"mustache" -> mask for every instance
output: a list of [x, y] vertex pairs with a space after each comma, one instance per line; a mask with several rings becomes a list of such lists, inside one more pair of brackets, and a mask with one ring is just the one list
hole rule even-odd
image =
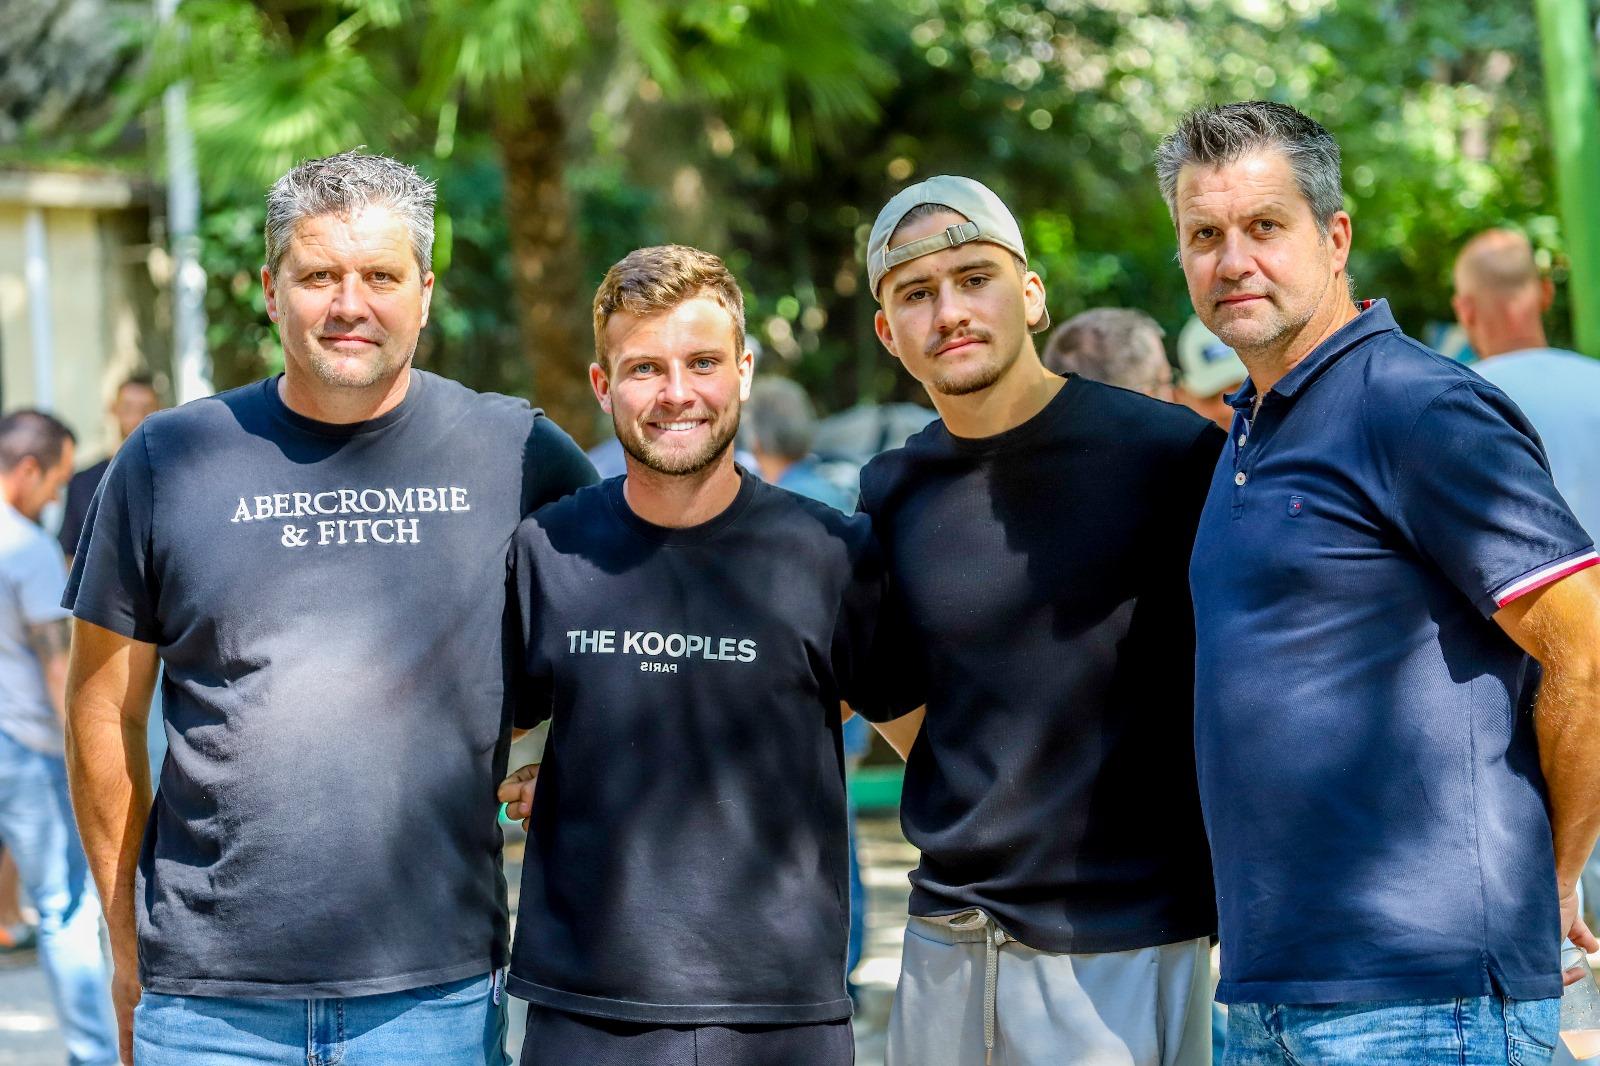
[[942, 348], [959, 340], [970, 339], [985, 343], [992, 342], [992, 336], [988, 331], [981, 329], [968, 329], [947, 335], [934, 337], [925, 343], [923, 355], [930, 356]]
[[1244, 296], [1265, 297], [1269, 296], [1268, 292], [1232, 287], [1220, 287], [1213, 290], [1210, 295], [1211, 301], [1214, 305], [1227, 298]]

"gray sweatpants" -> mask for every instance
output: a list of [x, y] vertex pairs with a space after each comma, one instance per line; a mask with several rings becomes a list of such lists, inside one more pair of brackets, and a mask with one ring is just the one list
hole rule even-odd
[[1055, 954], [1033, 950], [1010, 938], [982, 911], [974, 910], [947, 917], [908, 919], [901, 974], [890, 1020], [886, 1066], [1144, 1066], [1210, 1066], [1211, 1051], [1209, 946], [1205, 938], [1129, 951], [1088, 954]]

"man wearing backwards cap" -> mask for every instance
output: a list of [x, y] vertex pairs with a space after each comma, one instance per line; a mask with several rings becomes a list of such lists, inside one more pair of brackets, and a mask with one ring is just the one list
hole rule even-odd
[[926, 389], [942, 419], [864, 469], [861, 506], [878, 529], [928, 676], [925, 721], [908, 758], [902, 814], [906, 835], [923, 852], [913, 883], [902, 973], [890, 1027], [888, 1066], [1209, 1063], [1208, 937], [1215, 929], [1210, 862], [1196, 795], [1192, 739], [1193, 629], [1185, 577], [1195, 525], [1225, 435], [1182, 407], [1043, 368], [1030, 334], [1048, 328], [1043, 282], [1030, 270], [1017, 222], [991, 190], [967, 178], [943, 176], [907, 188], [882, 209], [872, 230], [867, 258], [879, 339]]

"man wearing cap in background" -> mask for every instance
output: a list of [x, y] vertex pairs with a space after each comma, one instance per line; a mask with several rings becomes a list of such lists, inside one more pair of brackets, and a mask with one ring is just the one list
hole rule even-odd
[[1135, 309], [1109, 307], [1086, 310], [1063, 323], [1050, 337], [1042, 357], [1044, 366], [1058, 375], [1074, 374], [1169, 401], [1173, 399], [1173, 373], [1165, 351], [1162, 328], [1150, 315]]
[[1048, 328], [1043, 281], [1029, 269], [1017, 222], [991, 190], [968, 178], [936, 177], [902, 191], [879, 213], [869, 241], [868, 266], [880, 341], [926, 389], [942, 418], [863, 471], [861, 506], [874, 520], [928, 677], [925, 721], [909, 755], [901, 812], [906, 835], [919, 848], [900, 983], [890, 1024], [888, 1066], [1040, 1066], [1064, 1062], [1205, 1063], [1210, 1057], [1208, 936], [1216, 927], [1209, 859], [1196, 793], [1192, 741], [1192, 616], [1184, 577], [1195, 524], [1225, 435], [1189, 411], [1081, 378], [1064, 379], [1043, 367], [1030, 335]]
[[1234, 411], [1225, 398], [1240, 387], [1248, 375], [1247, 369], [1234, 351], [1212, 333], [1198, 317], [1191, 317], [1179, 334], [1178, 345], [1179, 376], [1176, 394], [1179, 402], [1216, 423], [1225, 431], [1230, 428]]

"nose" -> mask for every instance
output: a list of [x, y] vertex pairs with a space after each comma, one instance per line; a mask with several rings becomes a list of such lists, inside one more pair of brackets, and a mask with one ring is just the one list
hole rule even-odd
[[1228, 280], [1239, 280], [1247, 277], [1255, 272], [1253, 259], [1246, 236], [1237, 232], [1230, 232], [1224, 238], [1218, 263], [1218, 274]]
[[660, 398], [662, 403], [669, 405], [683, 406], [692, 403], [694, 399], [689, 373], [682, 364], [674, 362], [669, 365], [666, 372], [662, 377]]
[[355, 272], [347, 272], [341, 276], [335, 289], [329, 309], [330, 316], [344, 323], [355, 323], [365, 320], [368, 316], [362, 286], [362, 278]]
[[941, 285], [937, 296], [934, 325], [939, 334], [948, 334], [970, 323], [970, 311], [958, 288], [952, 282], [948, 281]]

